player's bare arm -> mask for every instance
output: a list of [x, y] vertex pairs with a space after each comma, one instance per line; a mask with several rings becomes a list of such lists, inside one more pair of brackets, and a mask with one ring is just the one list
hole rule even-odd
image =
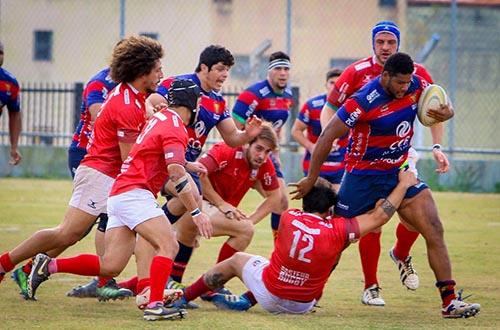
[[314, 143], [308, 140], [305, 134], [307, 128], [306, 124], [299, 120], [295, 120], [294, 124], [291, 130], [291, 133], [293, 137], [297, 142], [311, 153], [313, 152], [314, 148]]
[[441, 174], [449, 171], [450, 165], [446, 155], [444, 153], [441, 148], [441, 144], [443, 140], [444, 130], [444, 123], [438, 123], [430, 127], [433, 144], [432, 153], [435, 161], [437, 165], [436, 172]]
[[119, 145], [120, 153], [122, 161], [125, 161], [126, 157], [127, 158], [130, 151], [132, 149], [133, 143], [129, 143], [119, 142]]
[[275, 210], [275, 209], [280, 207], [281, 203], [281, 193], [279, 188], [274, 190], [265, 192], [266, 195], [264, 200], [259, 204], [254, 212], [248, 216], [248, 219], [251, 220], [254, 225], [261, 221], [265, 217]]
[[323, 107], [320, 114], [320, 119], [321, 127], [324, 128], [328, 125], [328, 123], [334, 115], [338, 109], [334, 106], [327, 102], [326, 102]]
[[240, 220], [248, 218], [244, 213], [232, 205], [223, 200], [223, 198], [216, 192], [211, 183], [207, 175], [201, 175], [200, 179], [202, 190], [203, 198], [207, 200], [212, 204], [218, 208], [221, 213], [223, 213], [226, 218]]
[[311, 157], [309, 172], [307, 176], [302, 179], [297, 183], [292, 183], [289, 185], [297, 188], [291, 192], [292, 196], [292, 199], [300, 199], [308, 193], [316, 181], [316, 180], [319, 175], [321, 165], [323, 164], [331, 150], [334, 140], [343, 136], [348, 133], [349, 127], [345, 125], [337, 115], [335, 114], [322, 132], [317, 142]]
[[217, 124], [217, 128], [219, 131], [225, 143], [231, 147], [237, 147], [246, 144], [252, 140], [260, 133], [261, 129], [262, 120], [252, 115], [246, 122], [245, 126], [242, 125], [237, 127], [234, 120], [228, 118]]
[[196, 173], [199, 175], [208, 173], [207, 172], [207, 170], [205, 166], [199, 162], [187, 162], [185, 166], [185, 167], [187, 171]]
[[417, 179], [412, 171], [405, 170], [399, 172], [399, 182], [398, 184], [387, 198], [378, 202], [373, 210], [360, 216], [355, 217], [358, 221], [361, 236], [362, 236], [387, 223], [391, 218], [399, 207], [405, 195], [408, 188], [418, 183]]
[[180, 200], [191, 215], [194, 223], [198, 227], [200, 234], [206, 238], [211, 238], [213, 231], [213, 229], [208, 216], [199, 209], [196, 201], [191, 192], [191, 186], [186, 172], [184, 167], [178, 164], [169, 164], [167, 168], [169, 175], [169, 179], [174, 183], [176, 191]]
[[9, 111], [9, 125], [10, 147], [10, 156], [9, 165], [18, 165], [21, 161], [22, 157], [18, 149], [18, 142], [22, 127], [22, 122], [21, 120], [22, 116], [20, 111], [14, 112], [16, 111]]

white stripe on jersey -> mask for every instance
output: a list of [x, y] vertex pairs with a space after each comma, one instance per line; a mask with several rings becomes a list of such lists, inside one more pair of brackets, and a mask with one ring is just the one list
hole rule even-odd
[[355, 70], [358, 71], [359, 71], [366, 68], [371, 66], [371, 63], [368, 61], [364, 61], [366, 62], [362, 62], [354, 66]]

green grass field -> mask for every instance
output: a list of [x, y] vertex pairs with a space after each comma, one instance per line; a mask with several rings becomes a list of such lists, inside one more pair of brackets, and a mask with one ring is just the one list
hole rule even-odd
[[[185, 320], [172, 322], [148, 323], [142, 320], [142, 314], [135, 306], [135, 300], [100, 303], [95, 300], [69, 298], [64, 295], [72, 286], [86, 282], [87, 278], [58, 274], [40, 288], [37, 294], [39, 302], [23, 301], [19, 296], [14, 282], [7, 278], [0, 284], [0, 329], [23, 329], [30, 328], [53, 329], [105, 329], [118, 328], [125, 329], [166, 327], [191, 329], [252, 328], [266, 329], [373, 328], [395, 329], [418, 328], [500, 328], [500, 195], [447, 193], [436, 193], [435, 196], [445, 228], [447, 242], [454, 268], [454, 275], [459, 287], [465, 288], [465, 294], [474, 294], [469, 300], [480, 303], [482, 307], [482, 313], [476, 318], [453, 320], [443, 320], [440, 315], [440, 300], [434, 285], [434, 277], [427, 264], [424, 239], [419, 238], [413, 250], [414, 263], [420, 277], [421, 287], [415, 292], [407, 291], [400, 283], [397, 270], [387, 253], [394, 241], [395, 218], [386, 226], [382, 238], [382, 254], [379, 266], [379, 277], [387, 307], [366, 307], [359, 302], [363, 284], [357, 246], [352, 246], [345, 251], [339, 266], [328, 283], [319, 309], [315, 313], [302, 316], [269, 315], [258, 306], [245, 313], [220, 311], [208, 303], [198, 301], [203, 308], [190, 312]], [[71, 191], [71, 181], [19, 179], [0, 179], [0, 253], [11, 248], [36, 230], [57, 225], [64, 214]], [[219, 248], [224, 238], [201, 241], [201, 246], [194, 254], [185, 276], [185, 282], [192, 282], [215, 262]], [[271, 252], [272, 244], [268, 218], [258, 225], [254, 239], [247, 252], [268, 256]], [[92, 234], [68, 250], [65, 255], [72, 255], [83, 252], [94, 252]], [[242, 203], [244, 210], [250, 211], [260, 198], [252, 191]], [[241, 292], [244, 286], [237, 280], [232, 280], [227, 286], [235, 293]], [[132, 261], [121, 276], [126, 277], [134, 274], [136, 264]]]

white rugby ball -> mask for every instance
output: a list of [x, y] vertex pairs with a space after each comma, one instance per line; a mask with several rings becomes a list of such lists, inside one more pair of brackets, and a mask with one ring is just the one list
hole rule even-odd
[[417, 115], [419, 120], [423, 125], [428, 127], [433, 125], [437, 123], [438, 121], [432, 118], [427, 115], [427, 110], [432, 109], [439, 109], [441, 104], [448, 104], [448, 98], [446, 93], [444, 89], [440, 86], [435, 84], [431, 84], [424, 89], [422, 93], [418, 102], [418, 110]]

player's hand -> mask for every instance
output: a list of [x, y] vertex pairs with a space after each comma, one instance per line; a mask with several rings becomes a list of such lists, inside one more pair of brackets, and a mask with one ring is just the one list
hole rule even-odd
[[227, 219], [231, 219], [242, 220], [247, 219], [247, 216], [241, 211], [232, 205], [226, 202], [225, 202], [217, 207], [225, 216]]
[[407, 188], [408, 188], [417, 184], [418, 180], [413, 172], [407, 168], [400, 170], [398, 174], [399, 183], [402, 184]]
[[437, 165], [436, 172], [441, 174], [445, 173], [449, 171], [450, 165], [448, 160], [446, 156], [441, 149], [435, 147], [432, 151], [435, 160]]
[[338, 145], [339, 139], [340, 138], [336, 138], [332, 143], [331, 153], [332, 152], [338, 151], [337, 150], [341, 147]]
[[192, 172], [196, 173], [200, 175], [208, 173], [207, 172], [207, 170], [205, 166], [199, 162], [187, 162], [185, 166], [185, 168], [188, 172]]
[[12, 149], [10, 150], [10, 154], [9, 165], [13, 165], [13, 166], [17, 165], [21, 162], [22, 158], [21, 154], [20, 153], [17, 149]]
[[260, 134], [262, 127], [261, 129], [262, 120], [254, 115], [253, 116], [247, 119], [245, 126], [245, 131], [250, 141], [252, 140]]
[[197, 215], [192, 218], [194, 223], [197, 227], [200, 233], [200, 235], [208, 239], [213, 235], [213, 228], [209, 218], [205, 213], [202, 212], [198, 215]]
[[296, 189], [290, 192], [290, 195], [292, 195], [292, 199], [300, 199], [304, 197], [312, 188], [315, 180], [313, 180], [308, 176], [306, 176], [296, 183], [289, 183], [288, 186], [292, 187], [296, 187]]
[[454, 112], [452, 108], [449, 104], [441, 104], [439, 109], [428, 109], [427, 111], [427, 115], [432, 118], [435, 119], [440, 122], [443, 122], [453, 117], [454, 116]]

